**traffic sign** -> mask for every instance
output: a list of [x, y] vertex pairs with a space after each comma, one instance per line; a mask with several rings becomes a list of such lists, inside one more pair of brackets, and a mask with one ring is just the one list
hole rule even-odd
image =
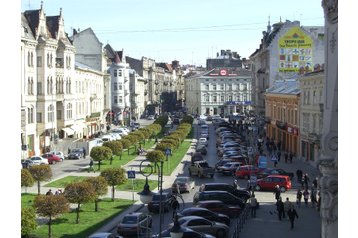
[[128, 180], [129, 179], [135, 179], [135, 171], [131, 170], [129, 171], [127, 171]]
[[166, 156], [167, 155], [171, 155], [171, 149], [170, 148], [166, 148], [165, 151]]

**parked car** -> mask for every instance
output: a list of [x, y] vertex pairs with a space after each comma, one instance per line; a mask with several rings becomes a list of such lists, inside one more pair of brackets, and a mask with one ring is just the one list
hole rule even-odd
[[241, 208], [245, 207], [245, 203], [247, 203], [242, 199], [236, 196], [235, 196], [229, 192], [225, 191], [205, 191], [201, 192], [196, 192], [193, 198], [193, 204], [196, 205], [199, 201], [210, 200], [219, 200], [229, 205], [237, 205], [241, 207]]
[[200, 138], [206, 138], [208, 141], [210, 137], [209, 138], [209, 133], [206, 131], [201, 131], [200, 134]]
[[268, 190], [273, 191], [276, 185], [279, 185], [281, 192], [284, 192], [290, 189], [291, 189], [292, 186], [291, 181], [289, 176], [283, 175], [270, 175], [262, 179], [258, 179], [256, 183], [255, 189], [258, 191], [261, 190]]
[[117, 229], [117, 233], [122, 236], [131, 236], [131, 235], [135, 236], [140, 237], [144, 234], [147, 234], [149, 230], [152, 226], [152, 216], [141, 212], [133, 212], [135, 213], [130, 213], [124, 216], [121, 222], [118, 224]]
[[180, 123], [180, 119], [178, 118], [174, 118], [172, 123], [175, 125], [179, 125]]
[[229, 205], [221, 201], [217, 200], [207, 200], [205, 201], [199, 201], [196, 206], [197, 207], [205, 208], [211, 211], [227, 215], [228, 216], [231, 218], [235, 218], [239, 216], [242, 210], [240, 206], [237, 206]]
[[176, 178], [172, 185], [172, 191], [173, 191], [178, 188], [180, 193], [186, 192], [190, 192], [192, 188], [193, 190], [195, 186], [195, 181], [190, 177], [184, 176], [180, 176]]
[[252, 174], [256, 174], [255, 175], [261, 170], [257, 167], [252, 165], [243, 165], [236, 169], [235, 176], [237, 178], [242, 178], [246, 180], [249, 179]]
[[183, 227], [185, 227], [189, 228], [198, 232], [204, 232], [211, 235], [215, 236], [217, 238], [226, 238], [229, 234], [229, 227], [225, 224], [217, 222], [211, 221], [202, 217], [196, 216], [186, 216], [178, 219], [179, 224]]
[[198, 145], [203, 145], [208, 146], [208, 140], [205, 138], [199, 138], [198, 143]]
[[115, 133], [120, 135], [121, 136], [129, 135], [128, 134], [129, 132], [124, 128], [116, 128], [112, 130], [112, 133]]
[[68, 154], [67, 158], [70, 159], [78, 159], [85, 158], [84, 153], [84, 149], [82, 148], [74, 148], [76, 149], [72, 149], [70, 153], [71, 154]]
[[28, 159], [23, 159], [21, 160], [22, 168], [25, 168], [23, 169], [29, 168], [34, 165], [34, 162], [32, 160]]
[[46, 153], [42, 155], [42, 157], [47, 159], [49, 164], [56, 164], [57, 162], [61, 162], [62, 160], [57, 156], [51, 153]]
[[110, 134], [114, 139], [115, 140], [120, 140], [122, 138], [120, 134], [118, 133], [112, 133]]
[[33, 163], [33, 165], [49, 164], [49, 163], [47, 159], [40, 156], [33, 156], [29, 158]]
[[269, 175], [285, 175], [289, 176], [291, 180], [294, 176], [294, 173], [292, 172], [288, 172], [282, 169], [278, 168], [267, 168], [258, 172], [257, 175], [258, 178], [263, 178], [268, 176]]
[[114, 139], [114, 137], [109, 134], [105, 135], [104, 135], [100, 138], [104, 141], [103, 142], [113, 141]]
[[96, 233], [89, 236], [89, 238], [123, 238], [123, 237], [116, 235], [115, 235], [111, 233], [106, 232], [102, 232], [100, 233]]
[[51, 153], [59, 157], [61, 160], [62, 162], [65, 158], [64, 153], [60, 151], [52, 151], [48, 153]]
[[[204, 160], [202, 151], [199, 152], [198, 150], [197, 152], [193, 153], [191, 157], [191, 163], [193, 163], [197, 161], [201, 161]], [[205, 146], [204, 147], [205, 149]]]
[[[162, 192], [162, 198], [160, 195], [159, 191], [158, 193], [153, 194], [152, 200], [148, 205], [147, 207], [149, 212], [159, 212], [160, 206], [162, 203], [162, 212], [168, 212], [171, 208], [171, 206], [175, 198], [171, 193], [167, 192]], [[160, 196], [161, 198], [161, 203], [160, 202]]]
[[229, 162], [232, 162], [233, 160], [229, 158], [227, 159], [221, 159], [215, 164], [215, 168], [217, 171], [218, 167], [220, 167]]
[[196, 147], [195, 151], [198, 152], [199, 152], [203, 155], [206, 155], [207, 154], [207, 150], [206, 146], [202, 144], [198, 144]]
[[230, 224], [230, 220], [229, 216], [211, 211], [206, 208], [196, 207], [191, 207], [187, 208], [178, 213], [177, 212], [178, 217], [191, 216], [199, 216], [208, 219], [208, 220], [218, 222], [223, 223], [229, 226]]
[[250, 192], [245, 189], [241, 189], [233, 186], [233, 185], [226, 183], [212, 182], [214, 183], [206, 183], [202, 184], [199, 188], [199, 192], [208, 191], [218, 191], [216, 190], [222, 191], [226, 191], [244, 200], [245, 202], [250, 196]]
[[[214, 238], [216, 237], [202, 232], [198, 232], [186, 227], [182, 227], [183, 231], [183, 234], [181, 238]], [[172, 227], [173, 226], [169, 226], [168, 228], [161, 232], [160, 237], [165, 238], [171, 238], [170, 231]], [[155, 234], [157, 235], [152, 235], [152, 238], [159, 238], [159, 234]]]
[[243, 164], [240, 162], [229, 162], [217, 168], [217, 171], [225, 175], [225, 174], [228, 175], [234, 175], [237, 168], [238, 168]]
[[146, 118], [149, 120], [154, 120], [155, 119], [154, 115], [150, 115]]

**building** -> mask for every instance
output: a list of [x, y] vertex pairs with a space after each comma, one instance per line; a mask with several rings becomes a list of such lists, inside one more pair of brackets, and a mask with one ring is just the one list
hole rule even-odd
[[323, 88], [325, 76], [324, 71], [319, 64], [315, 66], [314, 72], [310, 72], [299, 76], [301, 94], [300, 107], [300, 148], [299, 155], [303, 160], [311, 162], [316, 168], [317, 163], [318, 165], [319, 159], [320, 143], [322, 135], [323, 123]]
[[228, 67], [232, 68], [233, 67], [242, 68], [242, 60], [240, 59], [240, 55], [235, 52], [231, 52], [231, 50], [221, 50], [219, 55], [219, 53], [218, 52], [216, 58], [208, 58], [206, 61], [206, 69], [209, 70], [216, 68], [224, 68]]
[[284, 22], [279, 22], [271, 26], [269, 21], [266, 32], [264, 30], [260, 46], [254, 53], [250, 55], [251, 66], [253, 77], [253, 107], [257, 114], [263, 115], [265, 111], [264, 93], [266, 89], [272, 86], [276, 80], [281, 80], [296, 77], [300, 68], [307, 68], [312, 72], [314, 64], [322, 64], [324, 60], [324, 53], [325, 47], [324, 42], [324, 28], [321, 26], [300, 26], [300, 21], [288, 21]]
[[267, 89], [265, 95], [265, 100], [266, 104], [265, 106], [266, 136], [277, 142], [281, 140], [281, 150], [291, 152], [298, 156], [299, 152], [299, 137], [300, 133], [299, 126], [299, 121], [300, 93], [299, 82], [296, 77], [295, 79], [276, 80], [272, 87]]
[[131, 113], [131, 117], [138, 120], [145, 110], [145, 94], [147, 81], [142, 77], [138, 75], [136, 71], [132, 69], [129, 70], [130, 86], [130, 93]]
[[195, 114], [219, 115], [227, 116], [231, 114], [239, 112], [239, 113], [251, 110], [251, 72], [242, 68], [216, 68], [200, 74], [196, 74], [185, 79], [186, 103], [188, 113]]

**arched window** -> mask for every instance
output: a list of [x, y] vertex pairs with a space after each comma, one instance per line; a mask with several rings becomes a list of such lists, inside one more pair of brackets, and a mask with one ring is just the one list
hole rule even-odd
[[34, 123], [34, 108], [31, 106], [32, 107], [28, 108], [28, 124]]
[[28, 58], [27, 56], [28, 63], [29, 68], [31, 65], [31, 56], [29, 51], [28, 54]]
[[48, 106], [48, 122], [53, 122], [54, 120], [54, 107], [52, 104]]
[[31, 57], [30, 55], [31, 61], [31, 65], [33, 68], [33, 52], [31, 52]]

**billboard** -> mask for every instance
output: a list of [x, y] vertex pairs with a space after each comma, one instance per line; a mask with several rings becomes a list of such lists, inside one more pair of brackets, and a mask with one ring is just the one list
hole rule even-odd
[[305, 68], [307, 67], [312, 70], [313, 66], [312, 58], [313, 42], [310, 36], [303, 32], [300, 27], [293, 27], [287, 31], [278, 41], [279, 57], [279, 72], [298, 72], [301, 67]]

